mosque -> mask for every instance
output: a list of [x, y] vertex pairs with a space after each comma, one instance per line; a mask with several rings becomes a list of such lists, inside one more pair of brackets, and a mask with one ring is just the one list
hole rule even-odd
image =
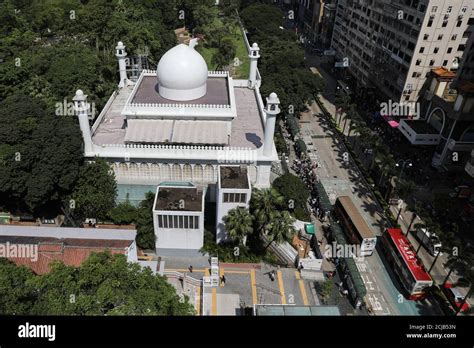
[[89, 123], [87, 97], [81, 90], [77, 90], [74, 100], [84, 141], [84, 154], [87, 159], [92, 160], [96, 157], [105, 159], [114, 171], [118, 188], [118, 200], [136, 202], [143, 200], [146, 192], [156, 192], [153, 211], [157, 250], [163, 254], [187, 251], [197, 251], [203, 244], [205, 202], [216, 202], [216, 242], [228, 240], [222, 220], [229, 210], [237, 206], [248, 207], [252, 187], [264, 188], [270, 186], [270, 175], [272, 163], [278, 160], [273, 138], [280, 101], [274, 92], [264, 102], [259, 91], [261, 79], [257, 67], [259, 48], [256, 43], [248, 47], [250, 63], [249, 79], [234, 79], [225, 71], [208, 71], [206, 62], [195, 48], [198, 39], [192, 39], [188, 45], [180, 44], [166, 52], [159, 61], [156, 71], [144, 70], [136, 81], [128, 80], [126, 66], [126, 51], [123, 42], [118, 42], [116, 49], [120, 75], [119, 87], [112, 95], [91, 127]]

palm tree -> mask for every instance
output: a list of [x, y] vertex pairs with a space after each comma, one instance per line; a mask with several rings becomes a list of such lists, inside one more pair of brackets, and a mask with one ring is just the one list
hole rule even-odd
[[470, 245], [468, 243], [465, 249], [459, 241], [457, 241], [454, 246], [448, 254], [447, 259], [445, 266], [449, 268], [449, 271], [442, 284], [444, 288], [452, 272], [456, 269], [460, 274], [467, 273], [472, 267], [474, 254], [469, 250]]
[[355, 104], [351, 104], [348, 109], [346, 113], [346, 117], [345, 117], [342, 130], [343, 134], [345, 134], [346, 125], [348, 120], [351, 122], [356, 119], [357, 115], [356, 105]]
[[237, 207], [230, 210], [227, 214], [223, 219], [225, 226], [226, 231], [228, 232], [230, 237], [233, 241], [237, 241], [244, 246], [246, 246], [247, 236], [253, 232], [252, 223], [252, 217], [250, 214], [248, 209], [243, 207]]
[[352, 132], [353, 131], [357, 132], [362, 129], [360, 128], [363, 126], [365, 126], [365, 124], [362, 120], [360, 116], [356, 111], [352, 116], [351, 118], [351, 122], [350, 122], [347, 136], [350, 137]]
[[267, 245], [265, 248], [266, 249], [270, 246], [272, 242], [281, 243], [284, 241], [289, 240], [296, 231], [293, 225], [295, 220], [288, 211], [282, 211], [277, 213], [274, 220], [270, 223], [268, 231], [268, 235], [271, 237], [271, 241]]
[[342, 122], [342, 117], [344, 113], [348, 110], [350, 103], [350, 97], [344, 93], [342, 92], [338, 92], [335, 99], [336, 111], [340, 108], [339, 117], [337, 120], [337, 124], [339, 128], [340, 125], [341, 120]]
[[378, 165], [380, 169], [381, 173], [380, 178], [378, 185], [379, 187], [386, 176], [390, 174], [391, 170], [392, 172], [394, 167], [395, 169], [395, 161], [392, 154], [381, 154], [378, 159]]
[[[410, 197], [411, 197], [413, 193], [416, 189], [416, 184], [412, 181], [407, 181], [403, 180], [399, 182], [397, 182], [397, 190], [399, 197], [403, 199], [405, 201]], [[401, 205], [398, 212], [396, 221], [398, 222], [399, 217], [400, 217], [403, 206]]]
[[256, 223], [259, 224], [259, 233], [263, 232], [268, 225], [275, 217], [277, 213], [277, 209], [284, 205], [284, 198], [278, 191], [273, 188], [259, 189], [254, 188], [254, 189], [250, 203], [250, 207], [251, 211]]

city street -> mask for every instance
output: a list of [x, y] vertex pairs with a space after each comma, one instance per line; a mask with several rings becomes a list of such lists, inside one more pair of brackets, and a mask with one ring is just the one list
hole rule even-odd
[[[325, 80], [325, 88], [322, 93], [321, 100], [328, 111], [333, 115], [335, 114], [334, 100], [336, 85], [336, 80], [334, 77], [334, 72], [329, 73], [325, 69], [329, 68], [327, 63], [328, 57], [321, 57], [307, 54], [306, 59], [308, 66], [316, 66]], [[432, 268], [430, 274], [437, 284], [442, 284], [449, 270], [444, 267], [447, 258], [447, 254], [443, 254], [438, 257], [436, 264]], [[411, 220], [412, 214], [407, 205], [404, 201], [399, 221], [402, 230], [405, 234]], [[423, 246], [419, 250], [419, 256], [427, 270], [431, 268], [434, 258]], [[419, 242], [412, 233], [408, 233], [408, 238], [416, 250], [418, 250]], [[457, 281], [460, 277], [455, 270], [450, 276], [449, 281], [453, 283]], [[398, 207], [393, 204], [390, 208], [394, 216], [398, 216]], [[315, 103], [312, 107], [313, 114], [321, 112]], [[411, 227], [412, 232], [414, 224], [423, 222], [417, 216]], [[465, 287], [460, 287], [460, 292], [465, 295], [469, 289]], [[468, 299], [468, 303], [472, 303], [472, 299]], [[373, 207], [374, 202], [370, 203]], [[425, 188], [419, 188], [422, 190]]]
[[[322, 167], [318, 169], [319, 177], [332, 203], [341, 195], [347, 195], [351, 197], [371, 229], [376, 235], [380, 235], [386, 225], [380, 208], [373, 198], [362, 176], [350, 156], [344, 155], [346, 150], [326, 121], [319, 117], [313, 117], [310, 123], [303, 123], [301, 131], [303, 136], [311, 136], [314, 147], [317, 149]], [[426, 301], [419, 302], [409, 301], [402, 296], [396, 279], [386, 267], [377, 252], [357, 264], [367, 289], [366, 301], [376, 315], [422, 315], [439, 313], [437, 309]], [[322, 112], [315, 103], [311, 107], [312, 113], [317, 115]]]

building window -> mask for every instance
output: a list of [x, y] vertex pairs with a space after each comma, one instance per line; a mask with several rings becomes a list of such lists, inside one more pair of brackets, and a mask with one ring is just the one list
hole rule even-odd
[[448, 22], [447, 20], [444, 20], [442, 24], [442, 27], [446, 27]]
[[158, 224], [159, 228], [162, 228], [163, 226], [163, 217], [162, 215], [158, 215]]
[[421, 63], [421, 59], [417, 59], [416, 61], [416, 65], [419, 66]]
[[438, 35], [438, 40], [442, 40], [443, 36], [443, 34], [439, 34], [441, 35]]
[[448, 54], [452, 52], [452, 47], [449, 47], [447, 51]]
[[224, 193], [223, 202], [226, 203], [245, 203], [246, 201], [246, 194], [244, 193]]
[[456, 26], [457, 27], [461, 27], [462, 23], [462, 20], [458, 20]]
[[455, 41], [457, 38], [457, 34], [453, 34], [451, 38], [452, 41]]
[[431, 27], [433, 23], [433, 19], [434, 19], [432, 15], [429, 19], [428, 24], [427, 22], [427, 27]]
[[438, 53], [439, 49], [439, 47], [435, 47], [433, 52], [434, 54]]
[[452, 12], [452, 6], [448, 6], [446, 13], [449, 14]]
[[438, 8], [438, 6], [432, 6], [431, 11], [432, 13], [436, 13]]
[[424, 34], [423, 40], [428, 40], [429, 36], [429, 34]]
[[443, 62], [443, 66], [446, 66], [448, 64], [448, 60], [444, 60]]
[[435, 60], [430, 60], [429, 66], [433, 66], [435, 64]]
[[420, 47], [419, 53], [423, 53], [424, 51], [424, 47]]

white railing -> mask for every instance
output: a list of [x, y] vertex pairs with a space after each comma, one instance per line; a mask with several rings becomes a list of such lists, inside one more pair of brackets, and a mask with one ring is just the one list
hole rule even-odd
[[168, 104], [154, 103], [131, 103], [130, 102], [129, 107], [138, 107], [161, 108], [172, 108], [174, 109], [179, 108], [192, 109], [190, 108], [207, 109], [230, 109], [231, 107], [230, 105], [224, 104], [172, 104], [166, 103]]
[[116, 89], [113, 93], [109, 99], [99, 115], [96, 119], [92, 127], [91, 132], [93, 135], [94, 133], [100, 124], [103, 118], [107, 112], [118, 94]]

